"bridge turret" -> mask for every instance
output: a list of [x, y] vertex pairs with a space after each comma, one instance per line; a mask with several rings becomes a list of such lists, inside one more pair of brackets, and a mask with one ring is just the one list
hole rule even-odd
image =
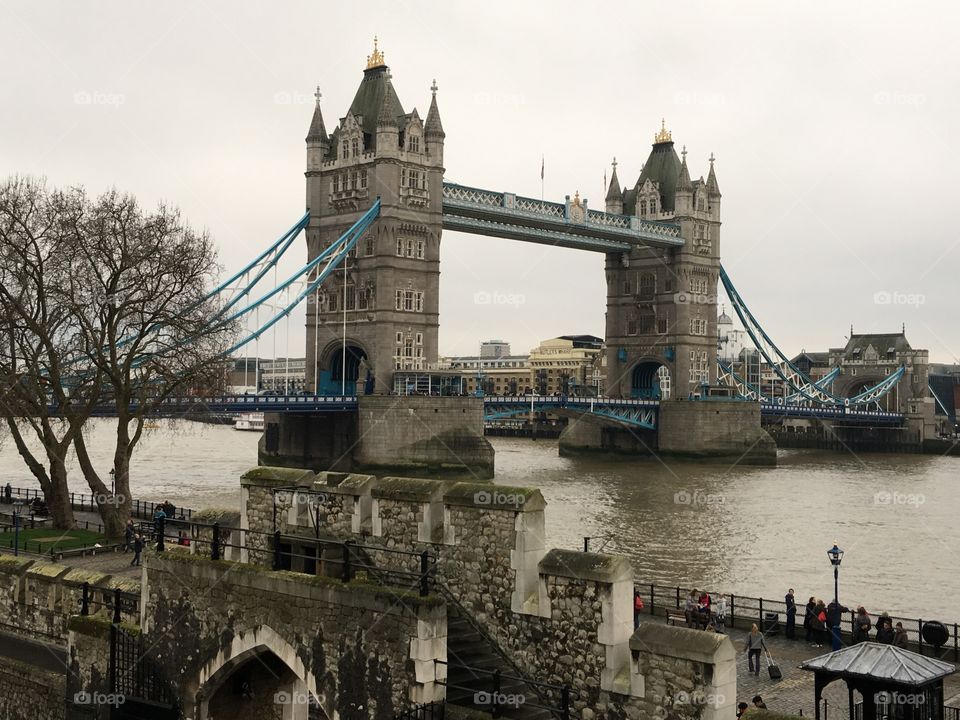
[[680, 170], [675, 193], [675, 213], [677, 216], [688, 215], [693, 211], [693, 186], [690, 177], [686, 159], [687, 152], [684, 145], [681, 153], [682, 159]]
[[400, 141], [399, 143], [400, 131], [396, 115], [402, 114], [402, 108], [393, 106], [391, 100], [395, 95], [392, 88], [391, 77], [387, 70], [384, 81], [386, 88], [385, 95], [376, 120], [376, 150], [378, 158], [387, 157], [398, 157]]
[[435, 163], [442, 165], [443, 161], [443, 150], [445, 135], [440, 118], [436, 96], [438, 88], [435, 79], [431, 86], [432, 98], [425, 125], [425, 137], [427, 148], [427, 153]]
[[616, 170], [617, 166], [616, 158], [614, 157], [612, 163], [612, 174], [605, 200], [605, 208], [606, 212], [616, 214], [622, 214], [624, 210], [623, 205], [623, 197]]
[[323, 161], [330, 148], [330, 141], [325, 128], [320, 105], [321, 92], [318, 85], [315, 95], [316, 105], [306, 139], [307, 153], [307, 172], [319, 172]]

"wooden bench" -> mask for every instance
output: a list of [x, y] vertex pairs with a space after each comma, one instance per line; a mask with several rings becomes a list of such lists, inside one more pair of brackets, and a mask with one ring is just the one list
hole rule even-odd
[[666, 610], [667, 625], [687, 627], [687, 620], [683, 612], [675, 610]]

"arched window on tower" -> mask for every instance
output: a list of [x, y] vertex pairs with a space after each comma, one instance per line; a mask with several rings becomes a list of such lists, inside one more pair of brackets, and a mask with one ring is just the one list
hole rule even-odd
[[359, 141], [356, 137], [351, 140], [351, 153], [354, 157], [359, 155]]
[[641, 216], [646, 215], [647, 209], [647, 204], [645, 200], [641, 200], [640, 203], [640, 209], [639, 213]]
[[650, 214], [656, 214], [658, 205], [657, 204], [657, 198], [650, 198], [649, 206]]
[[348, 155], [348, 146], [345, 140], [344, 141], [342, 147], [342, 159], [347, 159]]

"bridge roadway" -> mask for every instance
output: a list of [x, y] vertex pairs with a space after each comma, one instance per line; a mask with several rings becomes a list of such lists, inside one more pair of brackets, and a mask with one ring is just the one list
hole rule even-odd
[[[581, 412], [604, 417], [621, 424], [649, 429], [655, 429], [659, 400], [645, 399], [620, 399], [599, 397], [526, 395], [522, 396], [484, 396], [485, 419], [489, 421], [536, 412], [563, 410], [565, 414]], [[355, 411], [358, 407], [358, 398], [353, 396], [293, 394], [289, 395], [228, 395], [205, 397], [170, 398], [162, 403], [153, 415], [159, 417], [186, 416], [196, 413], [230, 413], [235, 414], [251, 412], [312, 413]], [[767, 418], [841, 420], [851, 424], [899, 426], [905, 421], [903, 414], [881, 411], [855, 410], [843, 407], [811, 407], [789, 404], [761, 403], [761, 414]], [[102, 406], [95, 410], [94, 415], [103, 417], [116, 415], [114, 406]], [[747, 400], [708, 399], [692, 402], [751, 402]]]

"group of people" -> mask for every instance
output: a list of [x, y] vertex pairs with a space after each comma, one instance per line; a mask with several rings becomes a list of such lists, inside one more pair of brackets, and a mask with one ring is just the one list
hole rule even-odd
[[692, 589], [685, 600], [684, 613], [687, 626], [694, 629], [702, 629], [714, 632], [724, 633], [725, 629], [727, 609], [727, 602], [725, 594], [720, 593], [714, 602], [709, 592]]
[[[804, 627], [806, 631], [805, 640], [816, 647], [823, 647], [826, 643], [829, 634], [832, 649], [837, 650], [841, 648], [840, 626], [844, 616], [850, 609], [834, 601], [826, 605], [823, 601], [811, 596], [805, 608]], [[877, 619], [874, 641], [883, 644], [889, 644], [906, 649], [908, 641], [908, 636], [900, 621], [895, 624], [885, 611]], [[852, 644], [871, 641], [870, 633], [873, 624], [869, 615], [863, 606], [859, 606], [853, 619]]]
[[736, 716], [738, 719], [742, 717], [752, 709], [762, 709], [766, 711], [767, 707], [762, 697], [758, 694], [753, 697], [750, 706], [745, 702], [738, 703]]

